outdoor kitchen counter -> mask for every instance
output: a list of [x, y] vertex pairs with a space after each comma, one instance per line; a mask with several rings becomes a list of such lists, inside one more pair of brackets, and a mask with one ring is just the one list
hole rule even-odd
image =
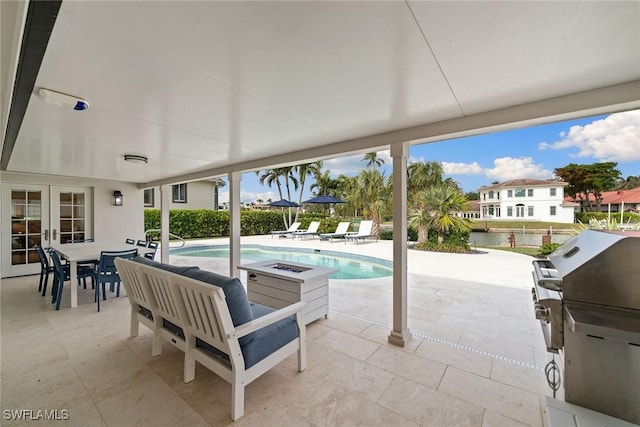
[[239, 265], [239, 269], [247, 271], [247, 293], [249, 300], [261, 304], [277, 309], [281, 308], [300, 301], [307, 303], [301, 312], [305, 325], [323, 316], [327, 317], [329, 309], [329, 296], [328, 279], [330, 275], [338, 271], [337, 269], [306, 264], [273, 260]]

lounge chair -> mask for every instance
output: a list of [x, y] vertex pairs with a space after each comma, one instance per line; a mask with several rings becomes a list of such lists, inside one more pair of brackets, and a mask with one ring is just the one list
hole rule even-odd
[[345, 243], [350, 240], [355, 241], [357, 245], [360, 240], [364, 240], [368, 238], [375, 238], [377, 242], [377, 235], [371, 234], [373, 222], [372, 220], [365, 220], [360, 222], [360, 226], [357, 232], [347, 233], [345, 236]]
[[337, 226], [335, 232], [331, 233], [323, 233], [319, 234], [320, 240], [329, 239], [332, 244], [332, 238], [344, 238], [348, 231], [351, 222], [340, 222]]
[[274, 235], [277, 235], [282, 237], [286, 237], [286, 235], [291, 234], [292, 234], [298, 230], [301, 224], [300, 222], [295, 222], [287, 229], [289, 230], [271, 231], [272, 239]]
[[293, 238], [298, 237], [301, 239], [306, 236], [313, 236], [311, 237], [318, 235], [318, 229], [320, 225], [320, 221], [312, 221], [309, 226], [307, 230], [299, 230], [291, 234]]

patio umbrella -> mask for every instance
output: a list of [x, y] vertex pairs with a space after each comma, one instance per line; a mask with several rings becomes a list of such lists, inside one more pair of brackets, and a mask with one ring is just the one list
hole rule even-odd
[[[327, 205], [339, 203], [347, 203], [343, 200], [329, 195], [320, 195], [318, 196], [317, 196], [302, 202], [302, 203], [321, 204], [325, 204]], [[332, 216], [331, 210], [330, 212], [330, 216]]]
[[268, 207], [269, 206], [274, 207], [300, 207], [297, 203], [289, 201], [285, 199], [269, 203]]
[[311, 203], [324, 204], [341, 203], [345, 203], [345, 201], [341, 199], [332, 196], [326, 195], [322, 195], [315, 197], [302, 202], [303, 203]]

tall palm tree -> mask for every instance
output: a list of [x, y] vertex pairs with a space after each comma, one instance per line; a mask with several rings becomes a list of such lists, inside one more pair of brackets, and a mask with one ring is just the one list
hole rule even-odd
[[368, 152], [363, 156], [362, 161], [367, 161], [367, 167], [373, 166], [378, 167], [382, 166], [385, 162], [384, 159], [378, 157], [378, 153], [376, 152]]
[[[294, 167], [294, 170], [297, 172], [299, 181], [300, 188], [298, 204], [302, 204], [302, 200], [307, 176], [316, 176], [320, 173], [323, 164], [322, 161], [316, 161], [316, 162], [301, 164]], [[298, 220], [300, 209], [296, 210], [296, 214], [294, 222], [297, 222]]]
[[[283, 173], [282, 169], [276, 168], [274, 169], [269, 169], [262, 171], [258, 170], [255, 174], [259, 176], [259, 182], [263, 185], [266, 183], [269, 188], [275, 183], [277, 187], [280, 200], [283, 200], [282, 183], [279, 181]], [[289, 216], [288, 220], [284, 210], [284, 208], [282, 211], [285, 228], [289, 228], [291, 221], [291, 210], [289, 207]]]
[[471, 230], [471, 221], [466, 218], [460, 218], [455, 216], [455, 212], [467, 211], [468, 207], [466, 198], [460, 190], [450, 185], [444, 183], [440, 185], [427, 188], [418, 195], [420, 208], [412, 208], [409, 214], [408, 225], [416, 227], [420, 225], [425, 225], [429, 228], [433, 228], [437, 231], [438, 237], [438, 244], [442, 244], [445, 234], [451, 232], [467, 232]]
[[354, 206], [363, 206], [363, 215], [373, 221], [372, 234], [377, 235], [383, 217], [389, 213], [391, 209], [392, 180], [377, 169], [369, 168], [361, 171], [355, 178], [357, 183], [351, 188], [347, 198]]

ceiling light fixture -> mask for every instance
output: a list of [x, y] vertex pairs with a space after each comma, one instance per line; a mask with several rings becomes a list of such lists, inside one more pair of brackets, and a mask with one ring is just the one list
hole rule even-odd
[[38, 94], [39, 97], [46, 103], [66, 107], [70, 107], [77, 111], [81, 111], [85, 110], [89, 108], [89, 102], [84, 99], [70, 95], [42, 88], [40, 88]]
[[124, 156], [124, 160], [133, 163], [144, 164], [148, 163], [148, 158], [145, 156], [141, 155], [125, 154]]

